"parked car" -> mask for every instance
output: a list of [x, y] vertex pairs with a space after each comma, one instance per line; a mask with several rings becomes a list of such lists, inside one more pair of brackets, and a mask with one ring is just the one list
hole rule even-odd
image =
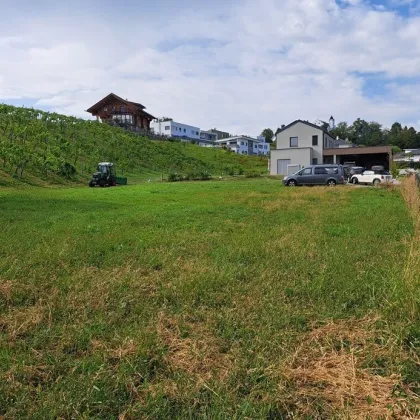
[[285, 177], [282, 182], [287, 186], [310, 185], [323, 185], [334, 186], [338, 184], [345, 184], [345, 177], [344, 170], [342, 165], [311, 165], [299, 171], [292, 175]]
[[392, 182], [392, 177], [390, 173], [382, 170], [378, 171], [369, 170], [362, 173], [363, 174], [358, 174], [354, 175], [351, 179], [351, 183], [356, 184], [365, 184], [369, 185], [370, 184], [376, 186], [383, 182]]
[[384, 166], [380, 165], [375, 165], [371, 167], [371, 170], [376, 172], [384, 171], [385, 170]]
[[366, 169], [365, 167], [355, 166], [351, 167], [345, 167], [345, 171], [347, 178], [348, 181], [350, 181], [353, 176], [354, 175], [363, 173]]

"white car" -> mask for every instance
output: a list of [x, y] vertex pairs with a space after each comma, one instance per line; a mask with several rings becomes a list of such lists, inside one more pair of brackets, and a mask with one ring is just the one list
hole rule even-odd
[[385, 171], [377, 171], [367, 170], [361, 174], [357, 174], [353, 175], [350, 182], [354, 184], [365, 184], [369, 185], [378, 186], [381, 182], [383, 183], [388, 182], [392, 182], [392, 175]]

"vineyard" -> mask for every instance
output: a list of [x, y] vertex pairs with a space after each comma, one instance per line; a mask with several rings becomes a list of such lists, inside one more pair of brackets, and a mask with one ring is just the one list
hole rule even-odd
[[106, 124], [34, 109], [16, 107], [3, 104], [0, 108], [0, 166], [4, 176], [0, 182], [4, 184], [4, 180], [13, 178], [24, 181], [31, 177], [51, 183], [72, 182], [86, 182], [99, 161], [110, 161], [115, 162], [120, 174], [128, 174], [139, 180], [152, 176], [165, 179], [171, 173], [189, 174], [194, 173], [207, 173], [212, 175], [246, 173], [262, 173], [266, 171], [267, 162], [265, 158], [235, 155], [224, 150], [202, 147], [177, 141], [154, 141]]

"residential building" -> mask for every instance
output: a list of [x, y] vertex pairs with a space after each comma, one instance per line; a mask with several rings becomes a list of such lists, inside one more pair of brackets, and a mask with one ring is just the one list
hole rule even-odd
[[420, 162], [420, 149], [403, 149], [405, 150], [401, 153], [396, 154], [392, 159], [396, 162]]
[[169, 137], [179, 138], [183, 141], [196, 141], [200, 140], [200, 128], [193, 126], [173, 121], [172, 119], [155, 119], [151, 124], [151, 128], [156, 134], [165, 135]]
[[274, 175], [287, 175], [295, 172], [306, 166], [325, 163], [326, 164], [351, 164], [357, 166], [370, 167], [374, 165], [382, 165], [389, 169], [391, 165], [392, 155], [392, 148], [388, 146], [368, 147], [355, 147], [351, 143], [345, 144], [341, 141], [335, 140], [328, 132], [318, 125], [301, 120], [297, 120], [277, 131], [276, 137], [276, 148], [271, 150], [270, 167], [270, 173]]
[[198, 143], [200, 146], [207, 147], [214, 147], [217, 139], [217, 134], [209, 132], [210, 131], [200, 131], [200, 139]]
[[211, 133], [213, 132], [201, 130], [200, 133], [200, 139], [211, 142], [216, 142], [214, 141], [218, 140], [217, 135], [216, 133]]
[[216, 140], [216, 144], [217, 146], [229, 149], [236, 153], [240, 154], [251, 155], [268, 155], [270, 152], [270, 145], [266, 143], [264, 137], [254, 138], [247, 136], [232, 136], [232, 137]]
[[139, 103], [129, 101], [111, 93], [89, 108], [86, 112], [90, 113], [97, 118], [97, 120], [110, 123], [111, 122], [118, 122], [149, 131], [151, 121], [156, 118], [145, 111], [146, 107]]
[[206, 131], [209, 133], [212, 133], [217, 135], [217, 140], [226, 139], [232, 136], [227, 132], [224, 132], [216, 129], [216, 128], [212, 129]]

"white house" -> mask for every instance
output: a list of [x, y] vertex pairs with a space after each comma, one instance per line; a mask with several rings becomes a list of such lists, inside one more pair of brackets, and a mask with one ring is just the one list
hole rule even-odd
[[420, 149], [403, 149], [405, 150], [401, 153], [394, 155], [393, 160], [396, 162], [420, 162]]
[[215, 144], [221, 147], [227, 148], [238, 154], [255, 155], [268, 155], [270, 152], [270, 145], [266, 143], [264, 137], [253, 138], [246, 136], [234, 136], [232, 137], [216, 140]]
[[358, 147], [345, 140], [336, 140], [326, 131], [320, 126], [301, 120], [297, 120], [279, 130], [276, 134], [276, 149], [271, 150], [270, 165], [270, 174], [275, 175], [287, 175], [295, 172], [306, 166], [321, 164], [336, 164], [360, 166], [367, 168], [377, 165], [384, 166], [388, 171], [392, 163], [392, 148], [389, 146]]
[[324, 163], [323, 154], [323, 149], [334, 148], [334, 138], [331, 136], [319, 126], [302, 120], [297, 120], [279, 130], [276, 134], [276, 149], [271, 151], [270, 166], [270, 174], [275, 175], [286, 175], [295, 172], [305, 166]]
[[156, 119], [151, 122], [150, 127], [155, 133], [168, 136], [169, 137], [178, 137], [182, 140], [187, 141], [196, 140], [200, 140], [200, 128], [176, 122], [170, 119], [162, 121], [161, 119]]

